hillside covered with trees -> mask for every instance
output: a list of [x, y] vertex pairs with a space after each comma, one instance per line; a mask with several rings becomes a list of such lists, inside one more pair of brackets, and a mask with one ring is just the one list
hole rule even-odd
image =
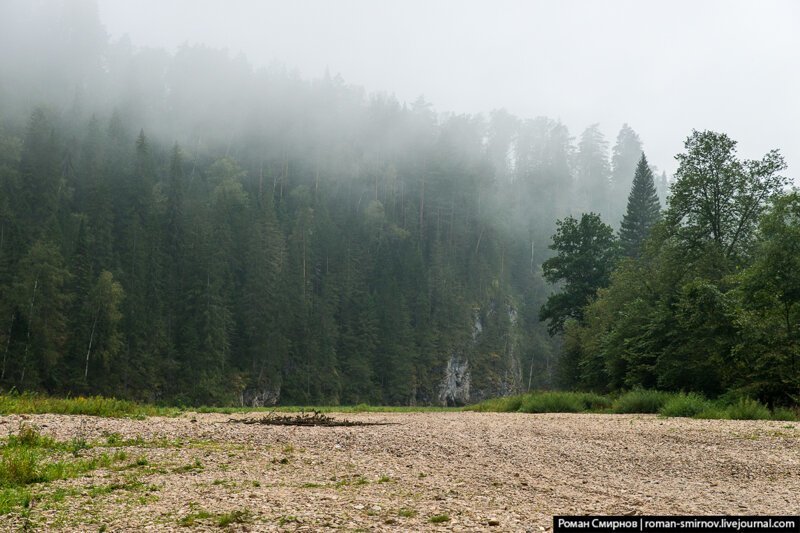
[[712, 395], [736, 388], [784, 404], [800, 392], [798, 353], [798, 198], [784, 193], [783, 162], [775, 151], [758, 161], [738, 161], [733, 141], [718, 133], [696, 132], [689, 139], [667, 204], [667, 178], [648, 164], [638, 134], [625, 124], [612, 146], [594, 124], [575, 138], [561, 122], [545, 117], [524, 119], [499, 109], [486, 115], [439, 114], [422, 98], [406, 104], [387, 94], [368, 94], [335, 75], [307, 81], [281, 66], [255, 70], [244, 58], [201, 46], [183, 46], [175, 54], [108, 39], [91, 2], [67, 2], [61, 12], [22, 1], [0, 5], [0, 47], [21, 51], [0, 58], [0, 388], [62, 394], [99, 394], [166, 403], [460, 404], [538, 388], [577, 387], [606, 391], [643, 387], [701, 391]]

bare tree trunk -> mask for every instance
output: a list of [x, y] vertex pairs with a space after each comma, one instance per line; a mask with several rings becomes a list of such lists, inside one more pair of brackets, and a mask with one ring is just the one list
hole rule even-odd
[[6, 366], [8, 353], [10, 348], [11, 337], [13, 329], [13, 325], [15, 320], [16, 314], [15, 312], [12, 312], [11, 318], [6, 345], [4, 353], [2, 368], [2, 373], [0, 373], [0, 379], [4, 379], [6, 371]]
[[305, 229], [302, 236], [302, 260], [303, 282], [303, 301], [305, 305], [306, 299], [306, 240]]
[[477, 255], [479, 250], [479, 246], [481, 242], [483, 234], [484, 234], [485, 226], [481, 228], [481, 233], [480, 231], [479, 237], [476, 244], [475, 251], [474, 253]]
[[36, 293], [38, 286], [38, 274], [36, 279], [35, 279], [33, 291], [31, 300], [27, 331], [25, 348], [23, 358], [22, 370], [20, 380], [20, 382], [24, 382], [25, 372], [26, 374], [27, 358], [29, 349], [31, 332], [31, 324], [33, 317], [35, 299]]
[[85, 368], [84, 379], [87, 380], [88, 378], [88, 369], [93, 340], [94, 335], [97, 322], [99, 315], [99, 309], [94, 318], [89, 340], [86, 357], [85, 364]]
[[532, 238], [531, 241], [531, 245], [530, 266], [530, 270], [533, 275], [534, 272], [534, 252], [535, 242]]
[[530, 392], [532, 381], [532, 375], [534, 363], [534, 356], [532, 353], [531, 358], [531, 362], [529, 372], [529, 377], [527, 389], [527, 392]]

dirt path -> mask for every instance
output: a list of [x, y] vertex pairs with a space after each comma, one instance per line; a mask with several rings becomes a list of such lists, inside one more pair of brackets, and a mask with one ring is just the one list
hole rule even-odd
[[[220, 523], [230, 522], [228, 530], [374, 530], [549, 531], [553, 514], [796, 514], [800, 508], [800, 423], [663, 419], [652, 416], [604, 415], [541, 415], [473, 413], [334, 414], [352, 420], [391, 422], [395, 425], [342, 428], [279, 427], [228, 423], [231, 415], [188, 414], [178, 418], [152, 418], [142, 421], [48, 415], [30, 416], [24, 421], [63, 441], [78, 436], [119, 446], [84, 450], [85, 455], [123, 450], [128, 457], [124, 466], [95, 470], [85, 477], [34, 486], [42, 495], [33, 499], [27, 519], [15, 513], [0, 517], [0, 530], [27, 522], [36, 529], [93, 530], [220, 530]], [[0, 436], [17, 431], [22, 418], [10, 416], [0, 418]], [[430, 522], [437, 515], [441, 523]]]

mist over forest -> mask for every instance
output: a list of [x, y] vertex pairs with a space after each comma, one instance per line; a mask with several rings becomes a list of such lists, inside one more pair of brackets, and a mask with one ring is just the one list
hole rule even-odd
[[94, 394], [174, 404], [322, 404], [461, 405], [532, 390], [562, 388], [610, 392], [640, 388], [750, 395], [771, 405], [798, 403], [800, 384], [800, 202], [777, 150], [752, 160], [738, 157], [735, 141], [722, 132], [688, 131], [674, 177], [661, 170], [673, 162], [648, 161], [646, 143], [630, 124], [620, 124], [617, 135], [608, 139], [596, 123], [574, 132], [556, 118], [517, 116], [501, 108], [478, 114], [444, 113], [423, 98], [403, 102], [389, 93], [368, 91], [334, 73], [307, 78], [284, 66], [253, 67], [246, 57], [204, 45], [184, 45], [173, 51], [110, 38], [91, 0], [58, 2], [7, 1], [0, 4], [0, 50], [0, 86], [0, 389], [67, 395]]

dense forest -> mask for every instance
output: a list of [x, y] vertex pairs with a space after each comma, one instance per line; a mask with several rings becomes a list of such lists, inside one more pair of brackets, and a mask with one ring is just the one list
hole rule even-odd
[[201, 46], [183, 46], [175, 54], [108, 39], [91, 2], [66, 2], [60, 11], [24, 1], [0, 4], [0, 47], [20, 51], [0, 58], [0, 388], [62, 394], [100, 394], [166, 403], [314, 403], [459, 404], [538, 388], [573, 387], [610, 391], [638, 387], [701, 391], [714, 396], [733, 389], [785, 404], [800, 393], [799, 331], [800, 325], [800, 199], [786, 192], [782, 160], [776, 151], [755, 162], [736, 159], [735, 143], [722, 134], [695, 131], [689, 138], [668, 201], [668, 177], [647, 162], [637, 133], [624, 124], [612, 146], [592, 124], [575, 139], [561, 122], [544, 117], [525, 120], [500, 109], [484, 115], [439, 114], [422, 98], [406, 104], [387, 94], [369, 94], [334, 75], [308, 81], [281, 66], [255, 70], [244, 58]]

